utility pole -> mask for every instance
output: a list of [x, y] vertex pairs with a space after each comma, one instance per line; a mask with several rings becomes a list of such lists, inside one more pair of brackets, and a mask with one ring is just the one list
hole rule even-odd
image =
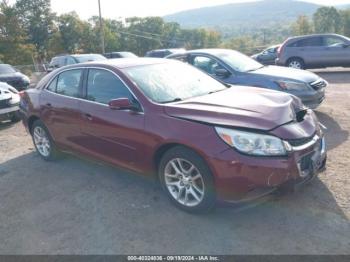
[[98, 0], [99, 11], [99, 15], [100, 29], [101, 46], [102, 54], [106, 53], [105, 52], [105, 46], [104, 31], [103, 22], [101, 12], [101, 7], [100, 0]]

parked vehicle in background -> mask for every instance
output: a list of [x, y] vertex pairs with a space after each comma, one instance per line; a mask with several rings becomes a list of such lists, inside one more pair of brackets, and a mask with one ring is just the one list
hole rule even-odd
[[284, 93], [253, 87], [233, 87], [223, 84], [193, 67], [174, 60], [138, 58], [136, 59], [117, 59], [99, 63], [89, 63], [62, 68], [48, 75], [41, 80], [35, 89], [30, 89], [23, 94], [20, 106], [25, 126], [32, 136], [34, 144], [40, 156], [46, 160], [53, 160], [59, 151], [73, 152], [80, 155], [85, 155], [147, 175], [158, 174], [159, 180], [168, 196], [175, 205], [189, 212], [198, 212], [210, 210], [218, 200], [225, 201], [238, 201], [257, 198], [284, 187], [290, 188], [309, 181], [326, 166], [326, 150], [324, 136], [316, 116], [312, 110], [306, 109], [298, 98]]
[[212, 76], [218, 80], [228, 84], [258, 87], [281, 91], [294, 95], [300, 98], [305, 105], [310, 108], [315, 109], [322, 103], [325, 98], [325, 89], [327, 85], [326, 81], [315, 74], [307, 71], [289, 68], [274, 66], [265, 66], [245, 55], [236, 51], [224, 49], [204, 49], [198, 50], [188, 51], [184, 53], [168, 56], [167, 58], [180, 60], [190, 64], [198, 68]]
[[181, 48], [179, 49], [161, 49], [148, 51], [145, 55], [145, 57], [163, 58], [172, 54], [182, 53], [186, 51], [186, 50]]
[[287, 39], [281, 46], [278, 51], [278, 57], [276, 60], [276, 64], [278, 65], [291, 67], [299, 69], [333, 67], [346, 67], [350, 66], [350, 39], [344, 36], [335, 34], [317, 34], [313, 35], [310, 35], [294, 37]]
[[272, 46], [259, 53], [252, 56], [251, 57], [255, 60], [265, 65], [275, 65], [275, 61], [277, 57], [277, 51], [280, 46], [281, 45], [275, 45], [273, 46]]
[[28, 88], [30, 84], [30, 80], [29, 77], [23, 74], [16, 69], [12, 66], [7, 64], [0, 64], [0, 82], [4, 82], [10, 85], [19, 91], [24, 90]]
[[102, 55], [98, 54], [74, 54], [72, 55], [62, 55], [54, 57], [52, 59], [47, 70], [47, 72], [51, 72], [55, 69], [68, 65], [76, 64], [81, 63], [93, 61], [100, 61], [107, 60], [107, 58]]
[[106, 53], [102, 55], [108, 59], [121, 58], [134, 58], [138, 57], [138, 56], [131, 52], [109, 52], [111, 53]]
[[20, 120], [19, 111], [19, 107], [20, 97], [18, 91], [14, 88], [6, 83], [2, 82], [0, 82], [0, 122], [6, 120], [11, 120], [12, 122], [16, 122]]

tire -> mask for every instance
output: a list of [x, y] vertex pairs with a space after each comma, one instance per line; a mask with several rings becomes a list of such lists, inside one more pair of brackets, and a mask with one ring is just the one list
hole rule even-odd
[[161, 159], [158, 171], [159, 178], [163, 188], [173, 204], [184, 211], [192, 213], [205, 213], [210, 211], [215, 207], [216, 199], [213, 176], [208, 166], [202, 158], [198, 154], [187, 148], [182, 146], [176, 146], [165, 153]]
[[298, 69], [305, 69], [305, 64], [303, 60], [299, 58], [292, 58], [288, 60], [287, 65], [288, 67]]
[[12, 123], [16, 123], [20, 121], [21, 119], [20, 114], [19, 116], [19, 112], [16, 112], [12, 114], [10, 119]]
[[53, 141], [51, 136], [48, 130], [45, 126], [41, 120], [36, 120], [33, 124], [31, 130], [32, 139], [37, 152], [43, 159], [47, 161], [51, 161], [56, 160], [59, 156], [59, 152], [56, 146]]

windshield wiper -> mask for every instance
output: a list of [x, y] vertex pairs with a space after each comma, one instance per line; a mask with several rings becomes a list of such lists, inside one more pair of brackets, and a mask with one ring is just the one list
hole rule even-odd
[[166, 101], [160, 102], [163, 104], [175, 102], [179, 102], [184, 100], [180, 98], [176, 98], [168, 101]]

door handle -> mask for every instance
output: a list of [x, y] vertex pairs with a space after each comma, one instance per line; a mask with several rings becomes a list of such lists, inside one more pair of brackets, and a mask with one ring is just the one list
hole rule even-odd
[[84, 116], [85, 118], [91, 121], [92, 119], [93, 121], [93, 119], [92, 115], [91, 115], [87, 113], [85, 113]]
[[52, 106], [52, 104], [50, 103], [46, 103], [46, 106], [51, 108]]

